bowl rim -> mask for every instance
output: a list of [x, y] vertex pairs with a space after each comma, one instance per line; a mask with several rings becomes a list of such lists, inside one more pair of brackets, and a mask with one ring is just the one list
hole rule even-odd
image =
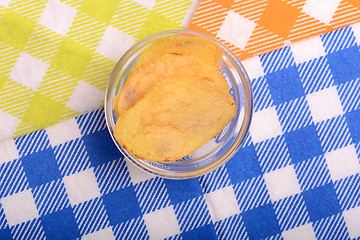
[[[172, 30], [159, 32], [142, 39], [136, 43], [123, 54], [113, 69], [107, 84], [105, 94], [104, 110], [107, 128], [114, 143], [126, 159], [140, 169], [153, 175], [170, 179], [187, 179], [202, 176], [219, 168], [232, 158], [241, 147], [249, 133], [250, 126], [253, 114], [254, 102], [252, 86], [248, 75], [243, 65], [233, 52], [225, 45], [216, 39], [206, 34], [199, 32], [185, 29], [183, 30]], [[219, 160], [210, 163], [200, 168], [196, 168], [189, 171], [181, 170], [183, 171], [172, 171], [158, 168], [152, 165], [151, 166], [143, 164], [136, 158], [121, 146], [115, 138], [112, 129], [110, 122], [111, 117], [109, 110], [109, 96], [111, 88], [119, 73], [119, 69], [127, 60], [131, 56], [133, 52], [147, 44], [148, 41], [155, 38], [155, 40], [162, 39], [161, 36], [167, 37], [166, 35], [172, 36], [175, 35], [184, 35], [188, 35], [205, 37], [214, 41], [223, 48], [230, 57], [230, 60], [236, 72], [242, 75], [241, 80], [244, 88], [245, 102], [245, 114], [243, 123], [240, 127], [239, 133], [237, 134], [236, 138], [227, 151], [219, 157]], [[161, 173], [157, 172], [162, 169]]]

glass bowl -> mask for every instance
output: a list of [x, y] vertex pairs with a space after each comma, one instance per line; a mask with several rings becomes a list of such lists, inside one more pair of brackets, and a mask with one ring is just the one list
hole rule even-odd
[[[253, 99], [252, 90], [248, 75], [240, 62], [236, 57], [225, 45], [213, 38], [204, 34], [197, 32], [185, 30], [175, 30], [158, 33], [150, 36], [138, 42], [124, 54], [115, 67], [111, 75], [107, 86], [104, 105], [107, 127], [114, 142], [123, 155], [136, 166], [152, 174], [163, 177], [173, 179], [186, 179], [200, 176], [210, 172], [218, 168], [227, 162], [239, 149], [244, 141], [249, 130], [253, 109]], [[222, 73], [228, 84], [230, 92], [234, 99], [236, 107], [236, 115], [228, 125], [217, 136], [189, 155], [176, 161], [164, 163], [152, 162], [137, 158], [121, 146], [114, 137], [114, 129], [117, 118], [114, 108], [112, 104], [112, 100], [121, 89], [131, 69], [137, 61], [141, 53], [150, 45], [155, 41], [171, 36], [194, 36], [211, 39], [218, 45], [223, 53], [223, 57], [218, 66], [218, 70]]]

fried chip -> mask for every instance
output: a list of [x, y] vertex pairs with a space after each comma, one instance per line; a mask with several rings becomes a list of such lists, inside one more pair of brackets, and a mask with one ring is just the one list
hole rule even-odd
[[135, 70], [141, 66], [162, 56], [166, 54], [192, 55], [198, 57], [202, 61], [207, 64], [213, 67], [217, 67], [216, 66], [222, 58], [223, 55], [216, 43], [208, 39], [199, 37], [191, 36], [175, 36], [158, 40], [150, 45], [141, 55], [134, 68]]
[[206, 79], [221, 90], [226, 91], [228, 90], [228, 86], [222, 75], [212, 66], [210, 66], [202, 61], [198, 57], [191, 55], [182, 55], [166, 54], [153, 61], [146, 63], [134, 72], [132, 74], [126, 82], [121, 90], [113, 100], [113, 104], [115, 108], [116, 113], [118, 116], [123, 112], [132, 107], [134, 104], [145, 96], [148, 90], [152, 88], [157, 82], [170, 77], [187, 75], [191, 74]]
[[141, 100], [137, 101], [134, 106], [121, 114], [115, 126], [114, 134], [118, 142], [128, 151], [139, 158], [151, 161], [165, 162], [179, 159], [191, 153], [217, 135], [231, 120], [235, 114], [236, 108], [234, 104], [234, 100], [228, 92], [218, 89], [214, 84], [203, 77], [198, 77], [194, 75], [170, 77], [156, 83]]

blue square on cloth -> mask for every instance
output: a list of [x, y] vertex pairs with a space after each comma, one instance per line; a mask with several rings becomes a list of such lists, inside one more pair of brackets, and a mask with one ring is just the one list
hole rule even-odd
[[46, 239], [75, 239], [81, 237], [71, 208], [65, 208], [65, 209], [43, 216], [40, 219], [45, 233]]
[[209, 193], [211, 192], [225, 187], [231, 185], [231, 183], [228, 172], [227, 173], [227, 169], [224, 165], [219, 168], [211, 172], [200, 177], [199, 176], [199, 180], [200, 184], [203, 189], [204, 193]]
[[61, 175], [52, 149], [45, 149], [45, 150], [33, 153], [24, 157], [20, 158], [26, 174], [28, 182], [32, 188], [54, 180], [59, 179]]
[[5, 214], [1, 204], [0, 202], [0, 229], [6, 228], [7, 224], [7, 222]]
[[340, 206], [342, 210], [348, 210], [357, 206], [360, 206], [360, 175], [358, 172], [357, 174], [349, 176], [350, 177], [343, 178], [334, 182], [335, 191], [336, 191], [339, 201]]
[[346, 118], [342, 115], [341, 115], [315, 124], [320, 141], [324, 152], [329, 152], [346, 146], [352, 143], [351, 135], [348, 127], [346, 122]]
[[281, 104], [276, 106], [276, 110], [283, 132], [290, 132], [304, 127], [309, 125], [313, 122], [309, 106], [306, 100], [305, 95], [303, 97], [291, 100], [290, 102], [285, 102]]
[[255, 144], [255, 148], [258, 158], [259, 163], [261, 167], [263, 173], [266, 173], [286, 166], [292, 163], [291, 162], [290, 155], [286, 146], [285, 139], [282, 135], [275, 137]]
[[310, 94], [314, 92], [325, 89], [334, 85], [334, 79], [331, 73], [330, 67], [326, 59], [326, 55], [300, 64], [297, 66], [299, 74], [304, 90], [305, 94]]
[[310, 219], [313, 222], [329, 216], [335, 215], [341, 211], [338, 199], [333, 185], [334, 184], [330, 183], [323, 186], [306, 191], [302, 193], [306, 206], [308, 213], [309, 211]]
[[90, 134], [106, 129], [106, 122], [105, 117], [104, 108], [100, 108], [96, 110], [76, 117], [76, 121], [78, 125], [81, 132], [81, 135], [84, 136]]
[[65, 186], [61, 178], [57, 180], [47, 183], [34, 188], [31, 190], [40, 216], [46, 215], [55, 211], [63, 209], [70, 206], [70, 203], [66, 191]]
[[96, 169], [95, 167], [94, 171], [100, 190], [101, 194], [107, 194], [114, 191], [118, 190], [122, 188], [131, 186], [131, 179], [128, 170], [126, 166], [126, 159], [117, 159], [119, 160], [114, 160], [105, 164], [99, 165]]
[[7, 196], [24, 190], [28, 188], [29, 184], [27, 180], [26, 175], [20, 160], [17, 159], [12, 161], [1, 164], [0, 165], [0, 199]]
[[35, 218], [35, 219], [24, 222], [21, 223], [10, 227], [10, 230], [13, 236], [13, 239], [36, 239], [36, 240], [40, 239], [44, 239], [44, 237], [41, 238], [40, 236], [45, 236], [45, 234], [41, 225], [41, 222], [39, 218]]
[[[340, 84], [360, 77], [360, 52], [358, 46], [354, 46], [341, 50], [342, 51], [337, 51], [327, 55], [327, 59], [330, 66], [331, 72], [334, 77], [336, 84]], [[346, 68], [346, 70], [343, 69]]]
[[349, 127], [351, 137], [354, 143], [356, 143], [360, 142], [360, 110], [356, 110], [358, 111], [355, 111], [348, 113], [345, 114], [347, 125], [348, 123], [348, 129]]
[[88, 155], [83, 142], [81, 139], [75, 139], [58, 145], [53, 148], [54, 153], [60, 172], [62, 176], [66, 176], [72, 174], [85, 170], [91, 167], [91, 163], [90, 163]]
[[42, 130], [36, 131], [23, 136], [18, 137], [14, 139], [16, 146], [17, 149], [20, 157], [30, 154], [34, 152], [41, 151], [45, 149], [50, 147], [50, 142], [45, 130], [43, 128]]
[[241, 212], [247, 211], [249, 210], [265, 204], [270, 203], [270, 196], [269, 196], [263, 176], [259, 176], [233, 185], [233, 189], [239, 206]]
[[313, 188], [325, 185], [331, 181], [330, 173], [326, 163], [326, 161], [323, 155], [321, 155], [305, 161], [303, 161], [298, 163], [294, 165], [295, 172], [302, 191], [306, 191]]
[[261, 78], [254, 79], [251, 81], [252, 85], [254, 101], [254, 112], [260, 111], [269, 107], [273, 105], [273, 101], [271, 97], [270, 91], [266, 80], [265, 77], [259, 77]]
[[202, 226], [211, 223], [211, 219], [207, 205], [203, 196], [197, 198], [193, 198], [173, 206], [180, 229], [183, 232], [185, 232]]
[[215, 230], [219, 239], [249, 239], [247, 235], [247, 232], [245, 228], [243, 219], [241, 215], [237, 214], [232, 216], [216, 222], [217, 223], [214, 223]]
[[193, 179], [180, 180], [182, 181], [165, 179], [164, 182], [166, 186], [168, 194], [170, 198], [171, 203], [175, 205], [175, 204], [186, 201], [190, 199], [199, 197], [199, 196], [203, 195], [203, 192], [199, 182], [198, 178], [191, 178]]
[[272, 204], [267, 204], [257, 208], [244, 212], [240, 215], [242, 215], [246, 230], [250, 239], [263, 239], [280, 233], [280, 228], [278, 224]]
[[312, 226], [315, 233], [316, 239], [323, 240], [327, 239], [332, 240], [359, 240], [360, 238], [359, 237], [355, 238], [351, 238], [349, 235], [350, 229], [347, 228], [347, 225], [342, 214], [340, 212], [339, 214], [333, 215], [322, 219], [312, 223]]
[[11, 233], [10, 229], [8, 228], [10, 227], [8, 227], [4, 229], [0, 229], [0, 240], [6, 240], [13, 239]]
[[294, 164], [314, 157], [323, 154], [323, 151], [314, 125], [311, 125], [304, 128], [299, 129], [289, 133], [284, 134], [285, 139], [290, 155], [291, 160]]
[[360, 109], [360, 96], [358, 88], [359, 88], [360, 84], [360, 78], [358, 78], [358, 79], [350, 81], [340, 85], [336, 86], [340, 100], [344, 113], [346, 113]]
[[267, 80], [272, 98], [276, 105], [298, 98], [305, 95], [299, 75], [296, 67], [292, 66], [266, 75], [265, 77]]
[[357, 45], [356, 44], [356, 38], [353, 31], [351, 26], [347, 26], [339, 29], [338, 30], [329, 32], [320, 36], [322, 43], [324, 47], [325, 53], [328, 54], [333, 52], [340, 51], [351, 46]]
[[300, 226], [309, 222], [309, 218], [308, 213], [306, 209], [305, 203], [301, 194], [295, 194], [295, 195], [278, 200], [273, 203], [275, 211], [278, 221], [280, 227], [282, 231], [284, 231]]
[[111, 225], [115, 225], [119, 223], [124, 222], [128, 220], [136, 218], [141, 215], [141, 211], [139, 205], [135, 192], [131, 186], [126, 188], [122, 189], [102, 196], [103, 202], [105, 206], [106, 211], [108, 215], [109, 219]]
[[181, 234], [183, 240], [203, 239], [217, 239], [217, 237], [213, 224], [208, 224], [201, 227], [193, 229], [193, 230], [185, 232]]
[[[149, 239], [148, 233], [144, 220], [142, 216], [139, 217], [116, 225], [111, 226], [113, 232], [115, 237], [115, 239], [123, 240], [132, 239], [136, 240], [139, 239]], [[98, 240], [102, 240], [104, 239], [100, 239]]]
[[162, 178], [157, 177], [135, 184], [134, 188], [138, 201], [138, 203], [143, 214], [146, 214], [159, 209], [164, 208], [171, 205], [169, 196], [167, 192], [166, 186]]
[[122, 157], [122, 155], [117, 148], [111, 138], [107, 129], [106, 129], [87, 135], [82, 138], [89, 156], [91, 163], [92, 166], [95, 167], [110, 161], [118, 159]]
[[233, 158], [226, 163], [226, 167], [230, 178], [232, 183], [236, 183], [244, 181], [251, 178], [256, 177], [262, 174], [257, 155], [255, 149], [254, 145], [250, 145], [250, 146], [243, 148], [242, 148], [235, 154]]
[[269, 52], [270, 53], [263, 54], [259, 56], [260, 58], [261, 64], [266, 74], [280, 70], [286, 68], [290, 66], [295, 66], [295, 61], [291, 51], [290, 46], [288, 46], [277, 50]]
[[77, 221], [79, 231], [82, 236], [99, 230], [105, 227], [109, 226], [109, 222], [106, 211], [101, 198], [95, 198], [84, 202], [74, 206], [73, 210], [75, 217], [76, 223]]

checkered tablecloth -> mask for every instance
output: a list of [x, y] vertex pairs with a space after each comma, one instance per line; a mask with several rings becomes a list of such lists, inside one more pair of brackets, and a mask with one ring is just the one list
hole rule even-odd
[[[106, 86], [112, 70], [121, 56], [136, 42], [152, 34], [162, 31], [180, 29], [188, 25], [199, 1], [195, 0], [49, 0], [0, 0], [0, 141], [20, 136], [62, 121], [99, 108], [103, 105], [104, 94]], [[86, 101], [82, 101], [85, 96], [92, 96]]]
[[351, 24], [360, 21], [360, 0], [202, 0], [188, 28], [192, 30], [200, 31], [218, 39], [226, 45], [237, 55], [240, 60], [266, 53], [280, 48], [289, 41], [293, 42], [313, 36], [317, 36]]
[[103, 109], [95, 111], [27, 135], [0, 143], [0, 239], [198, 239], [360, 239], [360, 231], [360, 24], [356, 24], [324, 35], [296, 43], [273, 52], [243, 61], [252, 80], [255, 102], [253, 119], [250, 132], [243, 146], [227, 164], [212, 173], [198, 178], [178, 181], [154, 177], [139, 170], [125, 160], [113, 143], [106, 128]]

